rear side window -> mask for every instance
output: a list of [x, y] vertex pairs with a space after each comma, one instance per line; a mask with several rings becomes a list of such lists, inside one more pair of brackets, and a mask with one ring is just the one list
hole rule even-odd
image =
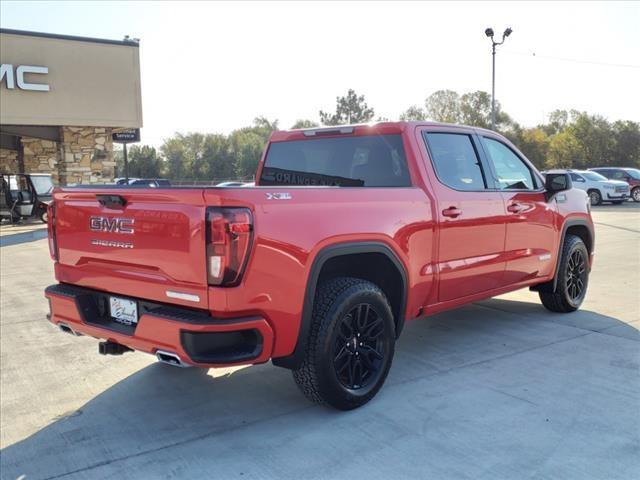
[[580, 182], [584, 183], [585, 182], [584, 178], [579, 175], [574, 173], [570, 173], [570, 178], [571, 176], [572, 181], [576, 182]]
[[506, 190], [533, 190], [537, 188], [537, 184], [533, 173], [520, 157], [517, 156], [511, 149], [501, 142], [485, 137], [483, 141], [487, 151], [488, 156], [496, 175], [496, 182], [499, 189]]
[[446, 185], [456, 190], [473, 191], [486, 189], [486, 183], [478, 156], [469, 135], [463, 134], [437, 133], [426, 133], [425, 136], [436, 173], [439, 180]]
[[356, 136], [324, 138], [273, 143], [269, 146], [259, 184], [272, 186], [283, 185], [386, 187], [410, 187], [410, 179], [401, 135], [379, 135], [377, 136]]

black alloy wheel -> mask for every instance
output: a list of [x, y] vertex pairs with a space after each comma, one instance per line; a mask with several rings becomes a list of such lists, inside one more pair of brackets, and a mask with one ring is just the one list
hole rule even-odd
[[566, 280], [566, 288], [567, 294], [572, 302], [575, 304], [580, 304], [586, 292], [587, 272], [587, 263], [582, 250], [576, 249], [571, 254], [567, 263]]
[[355, 390], [365, 387], [376, 381], [380, 374], [384, 363], [385, 350], [382, 338], [384, 331], [384, 321], [371, 304], [359, 304], [343, 317], [340, 322], [334, 344], [334, 367], [337, 378], [345, 388]]

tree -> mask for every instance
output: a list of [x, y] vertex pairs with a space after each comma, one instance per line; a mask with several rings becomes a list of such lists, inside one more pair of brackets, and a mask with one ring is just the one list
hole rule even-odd
[[248, 130], [236, 130], [231, 134], [229, 139], [233, 156], [234, 173], [236, 178], [241, 179], [247, 179], [252, 177], [255, 173], [265, 145], [265, 138], [258, 133], [250, 129]]
[[290, 129], [297, 129], [312, 128], [317, 127], [320, 125], [316, 122], [311, 120], [305, 119], [298, 119], [293, 125]]
[[565, 110], [559, 110], [559, 109], [551, 112], [548, 117], [550, 121], [545, 125], [541, 127], [548, 135], [554, 135], [559, 133], [563, 131], [566, 127], [569, 122], [569, 113]]
[[150, 146], [142, 145], [144, 146], [132, 145], [128, 151], [129, 177], [148, 178], [156, 178], [161, 177], [162, 160], [157, 155], [156, 149]]
[[173, 180], [179, 180], [184, 179], [186, 158], [185, 147], [180, 135], [176, 134], [173, 138], [166, 139], [160, 149], [165, 161], [167, 177]]
[[[487, 92], [481, 91], [469, 92], [460, 96], [457, 92], [450, 90], [439, 90], [430, 95], [425, 101], [426, 117], [438, 122], [459, 124], [463, 124], [487, 129], [491, 128], [491, 96]], [[501, 108], [500, 103], [496, 101], [496, 130], [507, 130], [514, 127], [514, 122]]]
[[124, 167], [123, 152], [122, 148], [115, 147], [114, 144], [113, 155], [114, 161], [116, 162], [115, 171], [115, 177], [124, 177]]
[[[474, 91], [476, 92], [466, 93], [460, 98], [460, 117], [461, 123], [472, 126], [489, 129], [491, 128], [491, 96], [487, 92], [481, 91]], [[512, 127], [513, 123], [509, 115], [502, 111], [501, 104], [497, 101], [495, 103], [496, 127], [498, 131], [508, 129]]]
[[278, 129], [279, 122], [277, 119], [273, 121], [268, 120], [265, 116], [259, 116], [254, 119], [254, 124], [253, 128], [255, 132], [262, 135], [266, 137], [273, 131]]
[[190, 133], [181, 136], [185, 147], [186, 160], [185, 171], [185, 179], [201, 180], [206, 179], [209, 175], [207, 163], [203, 159], [204, 135], [201, 133]]
[[207, 134], [204, 140], [202, 158], [207, 165], [208, 179], [224, 180], [231, 179], [235, 177], [233, 158], [230, 141], [227, 136], [220, 134]]
[[254, 176], [265, 146], [272, 131], [278, 129], [278, 120], [270, 121], [263, 117], [256, 117], [252, 127], [247, 127], [233, 131], [229, 138], [234, 167], [234, 173], [237, 178], [248, 179]]
[[410, 107], [404, 112], [400, 116], [400, 120], [405, 121], [409, 121], [413, 120], [418, 121], [423, 121], [427, 119], [426, 112], [421, 108], [415, 105]]
[[581, 164], [582, 152], [581, 146], [572, 132], [566, 130], [551, 137], [549, 145], [548, 154], [545, 164], [547, 168], [573, 168]]
[[613, 157], [614, 138], [611, 126], [605, 118], [597, 115], [590, 115], [585, 112], [571, 111], [571, 122], [564, 130], [573, 135], [580, 147], [581, 156], [574, 165], [578, 168], [586, 168], [595, 164], [604, 165], [615, 163]]
[[614, 146], [612, 150], [612, 165], [621, 166], [636, 168], [640, 168], [640, 123], [629, 121], [615, 121], [612, 126], [612, 133]]
[[346, 96], [340, 97], [336, 97], [336, 110], [334, 114], [327, 113], [321, 110], [319, 113], [322, 125], [335, 125], [361, 123], [365, 123], [371, 121], [375, 114], [374, 109], [368, 106], [363, 95], [358, 96], [353, 89], [349, 89]]
[[426, 113], [427, 118], [438, 122], [451, 123], [460, 123], [461, 116], [460, 107], [460, 97], [457, 92], [450, 90], [439, 90], [430, 95], [425, 101]]
[[519, 136], [519, 141], [515, 142], [518, 147], [525, 155], [537, 168], [542, 169], [546, 168], [546, 161], [548, 153], [550, 140], [546, 133], [540, 128], [537, 127], [528, 129], [522, 130]]
[[[491, 97], [487, 92], [478, 91], [470, 93], [466, 93], [461, 96], [460, 107], [461, 123], [482, 128], [491, 128]], [[496, 125], [498, 124], [496, 114]]]

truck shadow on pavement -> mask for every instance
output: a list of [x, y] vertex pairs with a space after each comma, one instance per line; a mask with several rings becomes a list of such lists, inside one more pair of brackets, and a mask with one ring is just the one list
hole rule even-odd
[[[311, 404], [299, 393], [288, 371], [268, 365], [254, 366], [223, 375], [218, 371], [176, 368], [155, 363], [120, 381], [76, 411], [62, 414], [35, 434], [1, 450], [2, 478], [116, 478], [309, 478], [355, 477], [386, 478], [443, 478], [450, 473], [458, 478], [512, 478], [535, 464], [541, 477], [570, 478], [572, 470], [562, 457], [570, 453], [580, 464], [581, 478], [623, 478], [637, 467], [632, 448], [612, 451], [606, 443], [612, 429], [619, 441], [632, 442], [637, 428], [638, 372], [638, 330], [622, 321], [585, 310], [568, 315], [550, 314], [534, 303], [493, 299], [408, 324], [397, 346], [396, 357], [385, 387], [370, 404], [353, 412], [338, 412]], [[600, 434], [590, 437], [583, 422], [591, 422]]]
[[45, 226], [36, 230], [4, 235], [0, 237], [0, 247], [16, 245], [28, 242], [31, 242], [47, 238], [47, 230]]

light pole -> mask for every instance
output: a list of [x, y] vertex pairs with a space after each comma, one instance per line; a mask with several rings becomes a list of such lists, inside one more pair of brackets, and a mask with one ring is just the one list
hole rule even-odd
[[498, 42], [494, 41], [494, 32], [492, 28], [487, 28], [485, 31], [485, 35], [491, 39], [492, 43], [492, 96], [491, 119], [491, 127], [495, 132], [495, 64], [496, 46], [503, 44], [506, 38], [512, 33], [512, 29], [509, 27], [503, 32], [502, 41]]

